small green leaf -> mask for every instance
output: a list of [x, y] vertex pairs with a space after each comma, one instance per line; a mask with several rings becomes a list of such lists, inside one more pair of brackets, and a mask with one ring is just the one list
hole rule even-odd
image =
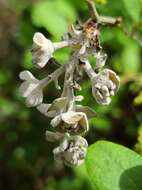
[[127, 12], [131, 18], [135, 21], [138, 21], [140, 18], [141, 9], [141, 5], [140, 0], [123, 0], [123, 2]]
[[111, 142], [103, 141], [99, 141], [89, 147], [86, 159], [86, 165], [89, 176], [93, 186], [95, 190], [142, 190], [142, 185], [141, 181], [142, 177], [142, 157], [133, 151], [121, 145], [118, 145]]

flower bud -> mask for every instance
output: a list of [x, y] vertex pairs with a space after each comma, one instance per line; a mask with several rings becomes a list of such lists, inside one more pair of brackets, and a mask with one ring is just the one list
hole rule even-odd
[[83, 137], [79, 136], [71, 136], [67, 133], [66, 133], [63, 139], [58, 147], [53, 150], [54, 158], [55, 160], [59, 162], [63, 162], [66, 165], [71, 167], [73, 166], [77, 166], [83, 163], [87, 152], [88, 143], [87, 142]]
[[116, 93], [119, 87], [120, 83], [120, 79], [113, 70], [105, 69], [103, 70], [95, 76], [93, 77], [92, 82], [92, 93], [94, 97], [99, 104], [106, 105], [110, 104], [111, 100], [111, 96], [114, 96]]

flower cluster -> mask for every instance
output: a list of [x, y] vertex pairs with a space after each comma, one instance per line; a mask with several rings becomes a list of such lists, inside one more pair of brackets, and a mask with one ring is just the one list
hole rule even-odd
[[[29, 71], [22, 71], [20, 74], [20, 79], [24, 81], [20, 87], [20, 92], [23, 97], [26, 98], [26, 104], [30, 107], [35, 107], [43, 114], [48, 117], [52, 118], [51, 123], [52, 131], [46, 130], [46, 137], [48, 141], [59, 141], [59, 146], [53, 150], [55, 160], [63, 163], [68, 166], [76, 166], [83, 163], [86, 155], [88, 145], [87, 142], [83, 136], [89, 131], [89, 127], [88, 120], [97, 114], [89, 107], [76, 104], [77, 102], [81, 102], [84, 97], [80, 96], [75, 96], [74, 91], [77, 90], [81, 90], [81, 88], [77, 81], [77, 77], [81, 74], [83, 70], [86, 72], [90, 79], [92, 86], [92, 93], [97, 103], [104, 105], [110, 104], [112, 96], [114, 96], [119, 88], [120, 79], [115, 72], [109, 69], [103, 69], [107, 59], [106, 53], [104, 53], [100, 44], [99, 35], [99, 26], [97, 21], [93, 19], [89, 19], [83, 24], [78, 24], [70, 26], [68, 32], [62, 37], [62, 41], [60, 42], [53, 43], [42, 34], [38, 32], [33, 36], [32, 58], [33, 64], [39, 68], [43, 68], [53, 56], [55, 51], [61, 48], [68, 47], [72, 49], [72, 54], [67, 64], [61, 64], [59, 68], [45, 78], [41, 80], [36, 79]], [[57, 89], [60, 89], [58, 83], [58, 77], [64, 73], [65, 75], [64, 80], [64, 84], [61, 96], [49, 104], [43, 103], [43, 90], [49, 83], [54, 82]], [[93, 68], [89, 62], [89, 58], [90, 54], [96, 60], [96, 64]]]

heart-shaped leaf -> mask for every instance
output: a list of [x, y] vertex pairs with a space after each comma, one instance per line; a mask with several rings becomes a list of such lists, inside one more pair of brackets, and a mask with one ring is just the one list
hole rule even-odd
[[86, 165], [89, 176], [90, 179], [93, 185], [95, 190], [142, 190], [142, 157], [133, 151], [121, 145], [119, 145], [106, 141], [99, 141], [89, 147], [86, 159]]

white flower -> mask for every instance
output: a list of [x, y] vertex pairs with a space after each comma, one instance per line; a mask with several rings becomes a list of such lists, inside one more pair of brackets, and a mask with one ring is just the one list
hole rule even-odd
[[83, 137], [79, 136], [71, 136], [67, 133], [66, 133], [63, 139], [58, 147], [53, 150], [54, 158], [55, 160], [59, 162], [63, 162], [66, 165], [71, 167], [73, 166], [77, 166], [83, 163], [87, 152], [88, 143], [87, 142]]
[[28, 107], [33, 107], [38, 105], [42, 103], [43, 98], [42, 85], [40, 85], [40, 81], [35, 78], [29, 71], [22, 71], [19, 76], [21, 80], [22, 79], [24, 81], [21, 85], [19, 90], [22, 97], [26, 98], [26, 103]]
[[44, 35], [40, 33], [35, 33], [33, 39], [32, 55], [33, 57], [33, 64], [35, 64], [39, 67], [41, 68], [44, 67], [49, 60], [51, 58], [54, 51], [54, 47], [52, 42], [50, 40], [46, 39]]
[[113, 70], [105, 69], [103, 70], [95, 76], [93, 77], [92, 82], [92, 93], [98, 103], [104, 105], [108, 105], [111, 101], [111, 96], [114, 96], [116, 93], [119, 87], [120, 83], [120, 79]]
[[62, 132], [69, 132], [71, 134], [83, 134], [87, 132], [89, 128], [88, 120], [86, 114], [82, 112], [79, 112], [69, 111], [65, 113], [63, 113], [57, 116], [53, 119], [52, 118], [51, 125], [59, 131]]
[[43, 114], [48, 117], [54, 117], [60, 114], [67, 104], [67, 97], [60, 97], [62, 98], [58, 98], [53, 101], [52, 104], [41, 104], [37, 106], [37, 109]]
[[61, 48], [65, 47], [69, 45], [68, 42], [64, 41], [56, 43], [53, 43], [48, 39], [41, 33], [37, 32], [36, 34], [35, 32], [33, 39], [32, 55], [33, 59], [32, 57], [33, 64], [34, 64], [40, 68], [42, 68], [46, 65], [50, 58], [54, 57], [53, 56], [54, 51]]

